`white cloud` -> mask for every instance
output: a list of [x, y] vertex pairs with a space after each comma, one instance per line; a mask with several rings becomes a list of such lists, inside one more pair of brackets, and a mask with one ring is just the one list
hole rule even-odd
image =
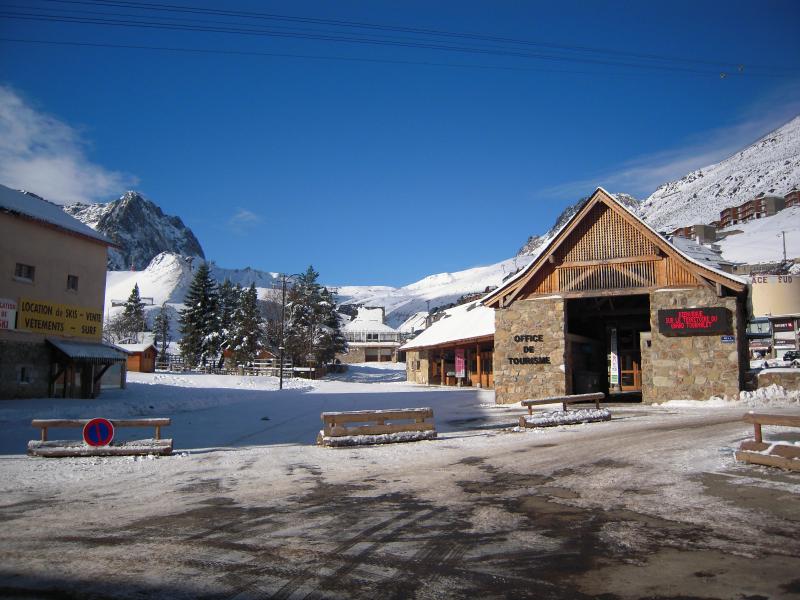
[[253, 212], [243, 208], [238, 208], [236, 212], [228, 221], [228, 226], [231, 231], [238, 235], [245, 235], [253, 228], [260, 224], [263, 220], [260, 216]]
[[28, 190], [56, 203], [88, 202], [107, 199], [136, 184], [136, 178], [119, 172], [111, 171], [90, 161], [85, 154], [86, 143], [76, 129], [55, 117], [44, 113], [33, 107], [12, 88], [0, 85], [0, 183], [13, 188]]
[[690, 138], [681, 147], [638, 157], [623, 163], [615, 170], [553, 186], [539, 191], [536, 195], [560, 199], [576, 199], [590, 194], [599, 185], [612, 192], [623, 192], [631, 194], [640, 199], [646, 198], [660, 185], [679, 178], [694, 170], [709, 166], [727, 158], [788, 121], [800, 113], [800, 85], [792, 84], [780, 89], [751, 107], [737, 123], [726, 127], [705, 131]]

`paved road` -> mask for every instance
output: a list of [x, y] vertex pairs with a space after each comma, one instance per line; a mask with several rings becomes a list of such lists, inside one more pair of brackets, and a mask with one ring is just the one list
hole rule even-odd
[[59, 463], [5, 458], [0, 466], [19, 481], [27, 468], [52, 470], [52, 485], [23, 486], [4, 495], [0, 513], [0, 597], [19, 598], [366, 598], [800, 598], [800, 475], [734, 464], [731, 449], [747, 432], [738, 412], [675, 414], [628, 407], [614, 422], [546, 432], [517, 433], [476, 429], [451, 433], [434, 442], [341, 450], [288, 446], [219, 450], [153, 461]]

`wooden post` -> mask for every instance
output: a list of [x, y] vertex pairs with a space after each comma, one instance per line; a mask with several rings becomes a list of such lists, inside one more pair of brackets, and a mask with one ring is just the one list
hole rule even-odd
[[41, 441], [43, 442], [47, 441], [47, 427], [42, 427], [41, 430]]
[[755, 442], [760, 443], [762, 443], [762, 428], [760, 423], [754, 423], [754, 436]]
[[478, 379], [478, 387], [481, 388], [483, 387], [483, 379], [481, 359], [480, 346], [479, 344], [476, 344], [476, 360]]
[[160, 435], [160, 431], [161, 429], [160, 425], [155, 425], [155, 438], [156, 440], [160, 440], [161, 439]]
[[445, 386], [446, 382], [445, 363], [443, 354], [441, 354], [440, 357], [440, 385]]

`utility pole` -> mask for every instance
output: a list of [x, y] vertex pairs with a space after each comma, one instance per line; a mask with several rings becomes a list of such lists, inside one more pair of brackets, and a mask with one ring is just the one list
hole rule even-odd
[[282, 284], [282, 292], [281, 315], [280, 343], [279, 348], [279, 390], [282, 390], [283, 380], [284, 355], [285, 345], [285, 315], [286, 293], [286, 274], [281, 274]]
[[786, 231], [781, 231], [781, 235], [783, 240], [783, 262], [785, 263], [787, 259], [786, 244]]

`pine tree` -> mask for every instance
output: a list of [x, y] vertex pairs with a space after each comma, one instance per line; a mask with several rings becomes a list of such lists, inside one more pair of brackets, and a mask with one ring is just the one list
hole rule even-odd
[[138, 284], [135, 284], [128, 298], [125, 303], [124, 308], [116, 324], [116, 329], [122, 337], [138, 341], [138, 333], [146, 330], [146, 322], [144, 310], [144, 304], [141, 299]]
[[226, 278], [224, 282], [219, 287], [219, 306], [218, 304], [220, 333], [224, 341], [228, 339], [233, 329], [233, 318], [242, 297], [242, 289], [239, 284], [233, 285], [230, 280]]
[[186, 307], [180, 314], [181, 350], [182, 355], [187, 363], [192, 366], [204, 364], [210, 359], [215, 359], [219, 352], [220, 337], [218, 307], [218, 295], [217, 286], [211, 274], [207, 263], [202, 263], [198, 269], [188, 291], [184, 302]]
[[248, 289], [241, 292], [241, 298], [233, 318], [232, 329], [232, 334], [230, 338], [230, 346], [234, 353], [234, 360], [238, 363], [243, 363], [251, 361], [257, 357], [258, 351], [266, 346], [266, 338], [263, 320], [260, 313], [258, 304], [257, 291], [253, 282]]
[[306, 272], [298, 277], [288, 295], [287, 310], [289, 316], [286, 328], [286, 349], [295, 364], [306, 365], [312, 362], [322, 364], [333, 359], [336, 353], [346, 349], [346, 342], [339, 328], [338, 319], [335, 312], [335, 295], [317, 282], [319, 274], [310, 265]]
[[171, 325], [171, 319], [165, 302], [164, 302], [154, 320], [153, 328], [155, 334], [154, 341], [158, 354], [158, 361], [166, 361], [167, 355], [167, 349], [171, 339], [170, 329]]

